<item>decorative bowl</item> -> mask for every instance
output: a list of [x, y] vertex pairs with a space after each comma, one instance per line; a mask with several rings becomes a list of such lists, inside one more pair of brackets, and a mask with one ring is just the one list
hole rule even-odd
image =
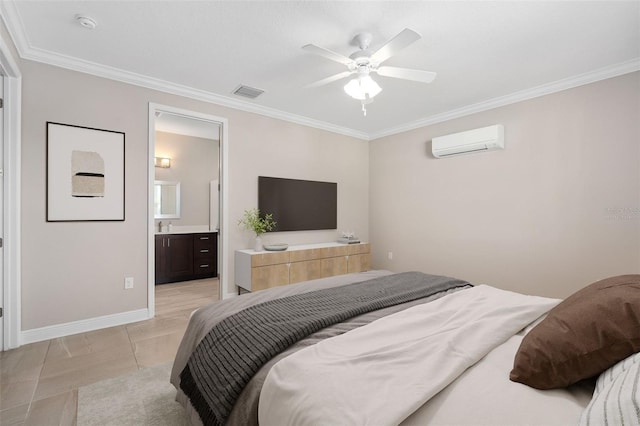
[[270, 251], [283, 251], [287, 250], [289, 244], [285, 243], [274, 243], [272, 244], [264, 244], [263, 246], [265, 250]]

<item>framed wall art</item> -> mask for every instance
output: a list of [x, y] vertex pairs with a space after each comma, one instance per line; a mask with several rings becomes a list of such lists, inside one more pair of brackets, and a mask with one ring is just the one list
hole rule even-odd
[[51, 122], [47, 122], [47, 222], [70, 221], [124, 221], [125, 217], [124, 198], [125, 184], [124, 161], [125, 133]]

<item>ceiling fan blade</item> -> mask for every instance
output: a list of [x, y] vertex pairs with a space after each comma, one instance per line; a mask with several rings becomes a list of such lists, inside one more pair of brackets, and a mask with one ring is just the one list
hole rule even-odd
[[395, 67], [385, 66], [377, 68], [376, 72], [381, 76], [397, 78], [415, 81], [419, 82], [428, 83], [432, 82], [436, 77], [437, 73], [428, 71], [409, 69]]
[[371, 56], [371, 61], [377, 64], [380, 64], [406, 47], [421, 38], [420, 34], [410, 29], [406, 28], [379, 49]]
[[352, 72], [350, 71], [346, 71], [339, 73], [307, 85], [305, 88], [313, 88], [325, 85], [335, 81], [339, 80], [348, 76], [352, 74]]
[[354, 61], [350, 58], [342, 55], [324, 48], [316, 46], [312, 44], [309, 44], [302, 47], [306, 51], [322, 56], [326, 58], [348, 66]]

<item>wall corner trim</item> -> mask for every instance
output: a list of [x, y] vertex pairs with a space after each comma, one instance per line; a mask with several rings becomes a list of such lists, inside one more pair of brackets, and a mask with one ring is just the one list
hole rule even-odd
[[487, 100], [474, 104], [465, 106], [427, 117], [392, 128], [368, 135], [370, 141], [385, 137], [452, 120], [474, 114], [562, 91], [635, 72], [640, 71], [640, 56], [627, 61], [556, 81]]
[[122, 325], [145, 320], [150, 319], [149, 312], [147, 308], [115, 314], [114, 314], [66, 323], [47, 326], [39, 328], [22, 331], [21, 338], [21, 344], [27, 344], [66, 336], [101, 329]]
[[238, 294], [235, 292], [231, 292], [225, 291], [222, 296], [223, 300], [230, 299], [237, 297], [238, 297]]

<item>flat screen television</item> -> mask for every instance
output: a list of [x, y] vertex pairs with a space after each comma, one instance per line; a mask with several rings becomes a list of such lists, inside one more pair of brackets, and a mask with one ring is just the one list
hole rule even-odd
[[337, 229], [337, 183], [280, 178], [258, 176], [258, 207], [262, 215], [273, 214], [273, 220], [277, 222], [274, 231], [292, 231]]

